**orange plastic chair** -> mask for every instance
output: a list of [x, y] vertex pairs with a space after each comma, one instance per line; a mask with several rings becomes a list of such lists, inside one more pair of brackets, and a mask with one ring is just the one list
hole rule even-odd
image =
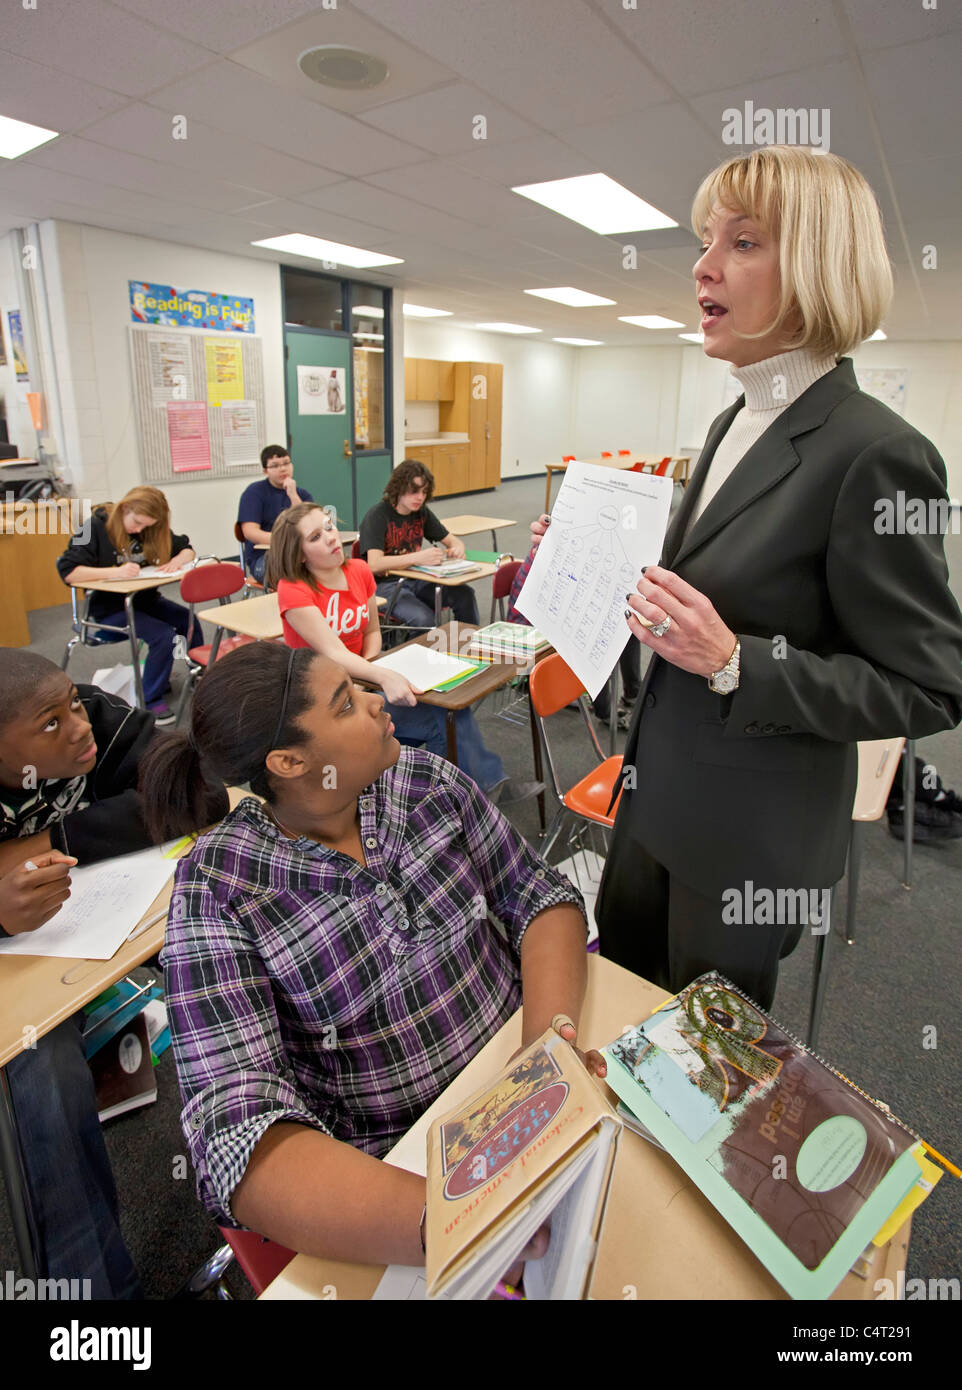
[[630, 457], [632, 452], [631, 450], [623, 449], [619, 449], [618, 453], [619, 457]]
[[294, 1257], [295, 1252], [252, 1231], [220, 1227], [221, 1234], [234, 1253], [236, 1259], [258, 1297]]
[[[559, 807], [556, 818], [540, 851], [543, 858], [547, 858], [568, 821], [581, 819], [609, 830], [613, 825], [618, 803], [608, 812], [613, 790], [621, 772], [623, 755], [605, 757], [597, 738], [589, 716], [584, 687], [560, 655], [552, 654], [536, 664], [529, 677], [529, 691], [544, 750], [546, 763]], [[546, 728], [546, 720], [574, 701], [578, 702], [598, 763], [595, 768], [566, 791], [562, 791]]]
[[668, 467], [671, 461], [671, 456], [666, 456], [653, 468], [653, 476], [661, 477], [666, 475]]
[[600, 458], [609, 458], [613, 457], [612, 451], [601, 451]]
[[565, 462], [574, 461], [576, 457], [575, 455], [562, 455], [562, 461]]

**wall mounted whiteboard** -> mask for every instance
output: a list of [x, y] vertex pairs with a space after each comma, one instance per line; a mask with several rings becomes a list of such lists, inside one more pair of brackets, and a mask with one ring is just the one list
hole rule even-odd
[[262, 340], [258, 337], [132, 325], [128, 327], [143, 476], [147, 483], [166, 483], [240, 476], [260, 470], [259, 456], [265, 416]]

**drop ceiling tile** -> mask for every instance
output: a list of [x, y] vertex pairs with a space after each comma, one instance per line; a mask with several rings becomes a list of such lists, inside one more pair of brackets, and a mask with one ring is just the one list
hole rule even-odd
[[251, 201], [256, 192], [236, 185], [216, 182], [200, 173], [132, 155], [76, 137], [66, 137], [40, 149], [23, 159], [24, 165], [47, 169], [53, 174], [71, 174], [116, 187], [132, 189], [160, 196], [168, 195], [193, 206], [225, 212]]
[[210, 52], [161, 30], [101, 0], [72, 0], [66, 5], [38, 0], [36, 9], [9, 6], [0, 42], [5, 50], [73, 77], [79, 71], [87, 81], [130, 96], [138, 96], [187, 73], [199, 70], [213, 60]]
[[0, 86], [3, 114], [64, 133], [70, 132], [99, 117], [124, 105], [125, 98], [114, 91], [108, 91], [91, 83], [63, 75], [46, 65], [34, 63], [5, 51], [0, 51]]
[[368, 248], [383, 242], [392, 235], [388, 229], [359, 222], [291, 200], [272, 200], [247, 210], [248, 219], [254, 222], [269, 222], [290, 232], [298, 232], [346, 244]]
[[937, 219], [956, 218], [962, 224], [962, 158], [957, 154], [951, 158], [928, 159], [921, 158], [891, 166], [890, 170], [900, 206], [913, 223], [921, 223], [927, 218]]
[[516, 226], [531, 215], [531, 201], [482, 179], [473, 177], [452, 161], [432, 160], [394, 170], [387, 170], [368, 176], [367, 182], [439, 210], [454, 212], [466, 221], [481, 225]]
[[136, 103], [85, 128], [84, 135], [97, 143], [171, 164], [174, 168], [194, 171], [258, 190], [267, 195], [294, 195], [308, 188], [317, 189], [327, 182], [340, 182], [343, 176], [247, 139], [242, 141], [192, 117], [187, 120], [183, 139], [174, 139], [171, 112]]
[[535, 133], [534, 128], [475, 87], [463, 82], [455, 82], [443, 87], [382, 106], [363, 114], [365, 122], [439, 154], [451, 155], [468, 151], [475, 145], [486, 141], [496, 144], [528, 137]]
[[218, 53], [228, 53], [240, 45], [250, 43], [275, 29], [293, 22], [305, 14], [318, 8], [318, 0], [204, 0], [203, 4], [194, 0], [164, 0], [162, 7], [154, 0], [113, 0], [121, 8], [192, 40]]
[[596, 171], [593, 163], [560, 139], [552, 135], [545, 134], [506, 145], [489, 145], [478, 140], [473, 149], [451, 156], [450, 162], [459, 166], [474, 177], [489, 180], [508, 189], [520, 184], [542, 182]]
[[203, 84], [187, 79], [152, 94], [151, 104], [173, 113], [184, 113], [241, 139], [248, 139], [344, 174], [355, 176], [386, 168], [393, 168], [424, 158], [424, 153], [364, 124], [301, 97], [233, 64], [222, 62], [205, 71]]
[[355, 7], [489, 93], [493, 98], [548, 131], [556, 130], [565, 118], [573, 122], [602, 119], [671, 98], [672, 93], [640, 56], [628, 47], [603, 17], [578, 0], [528, 0], [523, 4], [505, 4], [503, 0], [446, 0], [442, 21], [435, 5], [412, 5], [410, 0], [354, 0]]
[[899, 0], [845, 0], [845, 9], [859, 48], [866, 52], [881, 48], [911, 43], [959, 31], [962, 27], [962, 12], [957, 5], [942, 3], [936, 8], [923, 8], [922, 0], [917, 4], [906, 5]]
[[951, 158], [958, 153], [961, 106], [959, 95], [959, 67], [962, 60], [962, 34], [962, 30], [923, 42], [864, 55], [864, 69], [888, 157], [893, 163], [916, 159]]

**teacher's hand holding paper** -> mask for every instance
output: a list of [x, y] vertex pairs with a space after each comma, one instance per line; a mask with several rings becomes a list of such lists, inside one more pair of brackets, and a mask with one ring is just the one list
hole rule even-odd
[[53, 917], [70, 894], [70, 868], [76, 865], [77, 859], [53, 850], [40, 855], [0, 877], [0, 923], [7, 934], [11, 936], [35, 930]]
[[[636, 586], [637, 594], [627, 594], [626, 620], [634, 636], [664, 659], [682, 669], [707, 678], [724, 667], [730, 659], [738, 639], [722, 620], [707, 597], [671, 571], [658, 566], [648, 566]], [[660, 635], [653, 633], [651, 625], [660, 625], [666, 618], [670, 620], [668, 629]]]

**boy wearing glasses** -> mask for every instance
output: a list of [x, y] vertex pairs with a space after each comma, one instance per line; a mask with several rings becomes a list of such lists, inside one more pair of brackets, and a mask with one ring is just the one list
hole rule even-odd
[[241, 496], [238, 513], [238, 521], [244, 536], [244, 568], [257, 582], [263, 582], [267, 551], [254, 549], [256, 545], [269, 545], [271, 530], [276, 519], [286, 508], [301, 501], [314, 501], [312, 494], [296, 485], [290, 455], [284, 446], [268, 445], [261, 452], [261, 464], [265, 477], [249, 485]]

